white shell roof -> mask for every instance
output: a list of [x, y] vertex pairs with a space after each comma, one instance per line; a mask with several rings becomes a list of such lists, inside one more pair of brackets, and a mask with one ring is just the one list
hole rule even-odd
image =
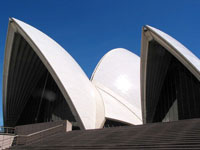
[[[110, 118], [112, 116], [117, 120], [121, 117], [120, 121], [128, 122], [132, 124], [138, 124], [142, 123], [141, 110], [140, 87], [140, 57], [131, 52], [125, 49], [121, 48], [117, 48], [112, 50], [105, 55], [100, 61], [95, 69], [91, 78], [94, 85], [101, 90], [101, 94], [104, 93], [103, 96], [106, 117]], [[125, 113], [121, 113], [121, 116], [115, 118], [110, 110], [114, 110], [115, 108], [119, 107], [118, 111], [120, 112], [121, 111], [126, 112], [122, 109], [126, 109], [131, 112], [126, 114], [125, 118]], [[134, 121], [131, 121], [131, 119], [126, 119], [131, 117], [138, 118]], [[112, 103], [113, 98], [119, 102]], [[122, 106], [116, 106], [118, 105], [124, 105]], [[131, 115], [128, 114], [133, 114]]]
[[96, 84], [96, 86], [101, 95], [102, 98], [104, 102], [105, 112], [105, 116], [106, 118], [111, 120], [115, 120], [119, 122], [123, 122], [124, 123], [137, 125], [138, 124], [142, 124], [141, 118], [135, 113], [137, 113], [136, 108], [131, 105], [128, 103], [121, 97], [117, 95], [116, 94], [105, 87], [100, 85], [101, 84]]
[[[49, 71], [56, 82], [64, 97], [69, 96], [71, 101], [67, 102], [72, 110], [73, 113], [81, 128], [84, 129], [92, 129], [102, 127], [105, 120], [104, 116], [104, 112], [103, 103], [100, 96], [98, 92], [80, 67], [72, 57], [68, 53], [65, 49], [64, 49], [57, 43], [45, 34], [33, 27], [19, 20], [12, 18], [9, 26], [13, 28], [15, 32], [19, 32], [27, 41], [31, 45], [33, 49], [40, 58]], [[7, 80], [7, 72], [6, 67], [10, 66], [9, 65], [9, 60], [5, 60], [4, 65], [4, 80]], [[5, 45], [7, 48], [5, 52], [5, 56], [9, 58], [9, 45]], [[12, 37], [7, 37], [7, 44], [9, 43], [9, 38], [11, 41]], [[7, 35], [14, 35], [10, 33], [11, 29], [10, 28]], [[6, 90], [6, 81], [4, 87]], [[4, 96], [4, 100], [6, 99]]]
[[145, 98], [146, 92], [146, 74], [147, 68], [148, 50], [148, 42], [154, 39], [156, 41], [164, 47], [175, 57], [192, 73], [196, 76], [199, 81], [200, 79], [200, 61], [192, 52], [179, 42], [175, 39], [167, 34], [155, 28], [148, 25], [147, 25], [143, 27], [142, 35], [141, 54], [141, 98], [143, 110], [143, 118], [145, 123], [146, 113], [146, 96]]
[[200, 62], [199, 58], [198, 58], [188, 49], [178, 41], [172, 37], [167, 34], [163, 32], [158, 29], [155, 28], [148, 25], [146, 26], [144, 26], [152, 32], [159, 36], [159, 38], [165, 42], [172, 47], [173, 47], [176, 52], [178, 52], [178, 55], [180, 55], [186, 59], [190, 64], [191, 62], [191, 64], [200, 74]]

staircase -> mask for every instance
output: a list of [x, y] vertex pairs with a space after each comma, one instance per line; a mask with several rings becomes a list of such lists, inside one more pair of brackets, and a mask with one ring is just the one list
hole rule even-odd
[[62, 132], [53, 136], [47, 137], [39, 142], [28, 145], [14, 146], [9, 149], [14, 150], [40, 150], [38, 149], [45, 150], [50, 150], [57, 149], [55, 150], [74, 149], [163, 149], [161, 150], [168, 149], [200, 149], [200, 119], [189, 119], [191, 120], [186, 120], [164, 123], [155, 123], [135, 126], [117, 127], [111, 128], [107, 128], [95, 130], [80, 131]]

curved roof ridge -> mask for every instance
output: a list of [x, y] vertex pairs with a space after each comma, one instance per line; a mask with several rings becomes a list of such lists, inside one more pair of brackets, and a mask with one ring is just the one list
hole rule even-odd
[[[111, 50], [104, 55], [98, 63], [92, 75], [91, 80], [94, 85], [99, 88], [103, 88], [104, 92], [108, 94], [113, 96], [114, 95], [119, 98], [117, 101], [126, 106], [121, 110], [120, 110], [123, 114], [123, 112], [128, 110], [132, 112], [132, 113], [125, 117], [119, 114], [118, 118], [119, 117], [121, 117], [121, 120], [125, 119], [126, 121], [126, 117], [129, 117], [138, 118], [134, 121], [129, 123], [138, 123], [142, 120], [141, 109], [140, 88], [140, 57], [130, 51], [123, 48], [117, 48]], [[111, 97], [105, 96], [106, 99], [102, 99], [105, 101], [113, 101]], [[107, 104], [107, 108], [110, 107], [112, 108], [116, 106], [108, 106]], [[109, 109], [105, 110], [108, 114], [109, 110]], [[113, 116], [116, 117], [118, 116]]]
[[101, 63], [105, 57], [114, 52], [124, 50], [122, 51], [127, 51], [128, 53], [135, 54], [133, 55], [140, 57], [129, 50], [124, 48], [115, 48], [113, 49], [112, 49], [105, 54], [104, 55], [99, 61], [94, 70], [91, 76], [90, 80], [92, 81], [95, 73]]
[[171, 46], [178, 52], [179, 52], [179, 56], [180, 55], [190, 62], [196, 70], [200, 73], [200, 61], [198, 57], [191, 52], [191, 51], [178, 41], [176, 39], [160, 30], [155, 28], [148, 25], [144, 26], [146, 27], [151, 31], [159, 35], [161, 39]]
[[[31, 46], [52, 76], [62, 93], [70, 107], [75, 117], [79, 124], [82, 129], [90, 129], [99, 128], [103, 124], [100, 122], [104, 122], [104, 114], [96, 114], [102, 111], [98, 108], [105, 109], [101, 106], [96, 106], [98, 100], [98, 104], [101, 104], [101, 98], [97, 90], [94, 86], [90, 81], [84, 72], [78, 64], [67, 51], [63, 48], [56, 42], [45, 34], [37, 29], [15, 18], [11, 18], [10, 20], [9, 27], [13, 30], [9, 29], [8, 34], [6, 45], [9, 43], [12, 43], [13, 38], [9, 36], [14, 36], [15, 31], [16, 32], [20, 33], [24, 38]], [[9, 56], [4, 63], [4, 69], [9, 66]], [[11, 51], [8, 45], [4, 53], [10, 53], [7, 51]], [[7, 80], [7, 74], [4, 70], [4, 80]], [[101, 125], [96, 125], [96, 119], [100, 120], [102, 121], [98, 121]], [[6, 85], [7, 81], [5, 81], [4, 87], [6, 90]], [[69, 96], [70, 100], [67, 99]], [[13, 34], [10, 34], [11, 31]]]

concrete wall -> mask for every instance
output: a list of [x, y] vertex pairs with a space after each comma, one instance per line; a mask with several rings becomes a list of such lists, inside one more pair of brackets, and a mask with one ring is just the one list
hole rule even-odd
[[15, 136], [13, 135], [0, 135], [0, 150], [10, 147], [12, 144]]
[[72, 126], [70, 122], [66, 121], [58, 121], [56, 122], [52, 122], [40, 123], [27, 125], [19, 126], [16, 127], [15, 132], [17, 134], [17, 138], [16, 143], [18, 145], [26, 145], [31, 144], [37, 142], [43, 142], [43, 140], [47, 137], [52, 136], [58, 133], [62, 133], [67, 132], [72, 130]]

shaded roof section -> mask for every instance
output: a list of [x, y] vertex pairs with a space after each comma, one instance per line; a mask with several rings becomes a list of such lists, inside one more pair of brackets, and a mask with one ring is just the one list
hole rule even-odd
[[[200, 60], [189, 50], [174, 38], [159, 30], [150, 26], [144, 26], [142, 33], [141, 56], [141, 95], [143, 119], [144, 123], [147, 118], [146, 115], [149, 114], [153, 116], [154, 111], [146, 108], [154, 108], [157, 104], [158, 97], [160, 96], [160, 91], [166, 78], [169, 68], [174, 69], [174, 73], [171, 69], [168, 73], [168, 75], [172, 76], [175, 74], [181, 74], [175, 69], [186, 68], [188, 70], [189, 74], [193, 75], [197, 80], [197, 85], [200, 80]], [[168, 91], [170, 89], [166, 81], [164, 86], [168, 87]], [[178, 92], [175, 89], [175, 93], [179, 93], [183, 91], [182, 89]], [[181, 77], [172, 77], [174, 78], [181, 79]], [[170, 81], [172, 85], [172, 78]], [[151, 107], [149, 102], [151, 101]], [[183, 93], [180, 94], [184, 95]], [[178, 85], [178, 83], [175, 84]], [[169, 92], [168, 95], [169, 97]]]
[[71, 121], [75, 121], [70, 109], [67, 104], [66, 100], [63, 96], [54, 80], [40, 59], [31, 47], [26, 41], [19, 33], [14, 33], [14, 41], [12, 47], [12, 51], [10, 60], [8, 76], [7, 83], [7, 95], [6, 102], [7, 100], [6, 114], [7, 118], [4, 118], [4, 126], [15, 126], [21, 124], [29, 124], [33, 123], [42, 122], [53, 121], [61, 119], [66, 119]]
[[[89, 129], [98, 128], [102, 126], [104, 122], [104, 116], [103, 105], [100, 97], [95, 87], [91, 84], [89, 80], [83, 71], [73, 58], [68, 54], [66, 50], [62, 48], [62, 47], [49, 37], [40, 31], [33, 27], [17, 19], [11, 18], [9, 23], [6, 46], [5, 52], [3, 80], [3, 90], [4, 118], [8, 117], [7, 116], [7, 103], [8, 105], [7, 96], [7, 84], [9, 68], [10, 68], [9, 64], [12, 52], [12, 44], [14, 39], [14, 35], [17, 31], [29, 44], [41, 60], [55, 81], [62, 93], [70, 107], [72, 112], [79, 124], [82, 129]], [[98, 116], [98, 121], [96, 120]], [[98, 107], [96, 106], [98, 103]]]
[[[94, 71], [91, 78], [92, 83], [99, 89], [101, 94], [102, 94], [105, 106], [105, 111], [106, 117], [113, 117], [115, 117], [111, 119], [117, 119], [121, 118], [121, 121], [128, 122], [132, 124], [141, 124], [141, 118], [140, 83], [140, 58], [133, 53], [125, 49], [121, 48], [117, 48], [112, 50], [106, 54], [104, 56], [99, 62]], [[118, 109], [119, 117], [111, 114], [115, 112], [109, 109], [113, 110], [115, 107], [121, 109]], [[129, 111], [129, 114], [124, 112]], [[114, 100], [116, 102], [111, 102]], [[120, 113], [121, 110], [121, 115]]]
[[153, 38], [157, 41], [162, 45], [165, 47], [168, 47], [167, 50], [186, 66], [200, 81], [200, 62], [199, 58], [198, 58], [188, 49], [178, 41], [172, 37], [167, 34], [163, 32], [158, 29], [155, 28], [148, 25], [144, 27], [145, 29], [143, 30], [149, 30], [151, 33], [152, 38]]

